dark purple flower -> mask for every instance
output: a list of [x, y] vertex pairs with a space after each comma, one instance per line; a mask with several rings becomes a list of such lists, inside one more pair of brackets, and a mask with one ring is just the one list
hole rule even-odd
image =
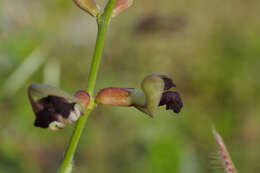
[[36, 102], [37, 106], [43, 108], [37, 113], [36, 114], [36, 119], [34, 125], [43, 128], [48, 128], [50, 123], [57, 121], [61, 119], [67, 119], [72, 113], [75, 117], [75, 113], [73, 112], [76, 112], [81, 113], [75, 108], [74, 107], [76, 103], [71, 103], [65, 100], [64, 98], [56, 96], [50, 95], [48, 96], [43, 98]]
[[166, 76], [162, 76], [162, 78], [164, 82], [164, 90], [167, 90], [173, 87], [176, 87], [176, 84], [173, 83], [172, 79]]
[[160, 101], [159, 106], [167, 105], [166, 106], [166, 110], [172, 109], [175, 113], [179, 113], [181, 109], [183, 106], [183, 105], [180, 95], [177, 93], [179, 92], [167, 91], [163, 93]]

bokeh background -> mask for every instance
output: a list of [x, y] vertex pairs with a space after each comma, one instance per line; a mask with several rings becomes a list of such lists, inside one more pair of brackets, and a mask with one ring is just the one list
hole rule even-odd
[[[211, 132], [211, 125], [214, 124], [226, 143], [235, 164], [239, 172], [256, 173], [260, 172], [259, 160], [260, 156], [260, 105], [260, 69], [260, 22], [259, 17], [260, 1], [256, 0], [219, 0], [163, 0], [143, 0], [134, 2], [134, 6], [128, 9], [112, 20], [107, 37], [98, 79], [96, 92], [101, 88], [110, 86], [127, 87], [140, 87], [141, 80], [150, 72], [167, 72], [174, 80], [183, 99], [184, 105], [183, 110], [178, 115], [160, 108], [155, 118], [151, 118], [133, 108], [112, 107], [100, 106], [91, 113], [76, 154], [74, 172], [79, 173], [144, 173], [199, 173], [224, 172], [216, 156], [217, 152], [215, 142]], [[71, 0], [0, 0], [0, 141], [0, 172], [17, 173], [35, 173], [56, 172], [73, 130], [73, 124], [60, 131], [51, 131], [33, 127], [34, 117], [27, 96], [27, 87], [32, 83], [44, 83], [54, 85], [72, 93], [78, 89], [85, 89], [96, 35], [95, 20], [76, 7]], [[102, 7], [106, 1], [97, 1]]]

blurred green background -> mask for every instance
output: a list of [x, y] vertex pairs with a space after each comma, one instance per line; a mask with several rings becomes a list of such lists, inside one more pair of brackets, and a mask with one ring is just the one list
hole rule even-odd
[[[217, 151], [211, 132], [211, 123], [213, 122], [225, 141], [228, 149], [239, 172], [256, 173], [260, 172], [259, 160], [260, 156], [260, 115], [260, 78], [260, 22], [259, 18], [260, 0], [231, 0], [227, 1], [191, 0], [143, 0], [134, 2], [133, 6], [112, 20], [107, 37], [98, 79], [96, 92], [101, 88], [110, 86], [127, 87], [140, 87], [141, 80], [150, 72], [167, 72], [174, 80], [183, 99], [184, 105], [183, 110], [178, 115], [160, 108], [155, 118], [151, 118], [133, 108], [124, 108], [100, 106], [91, 113], [76, 154], [74, 172], [79, 173], [144, 173], [207, 173], [221, 171], [221, 167], [216, 158]], [[56, 172], [73, 129], [73, 124], [60, 131], [51, 131], [33, 127], [34, 117], [27, 96], [27, 87], [32, 83], [46, 83], [59, 87], [72, 93], [78, 89], [85, 89], [96, 35], [95, 20], [76, 7], [71, 0], [43, 0], [39, 1], [29, 0], [0, 0], [0, 157], [0, 172], [17, 173], [35, 173]], [[102, 6], [106, 1], [98, 1]]]

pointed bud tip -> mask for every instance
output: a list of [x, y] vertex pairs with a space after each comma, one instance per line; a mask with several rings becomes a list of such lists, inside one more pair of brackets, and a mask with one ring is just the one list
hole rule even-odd
[[123, 11], [128, 8], [133, 4], [133, 0], [116, 0], [112, 13], [112, 17], [115, 17], [116, 16]]
[[78, 7], [83, 10], [90, 14], [90, 15], [95, 17], [96, 16], [97, 16], [100, 11], [100, 9], [98, 5], [96, 4], [94, 0], [73, 0]]

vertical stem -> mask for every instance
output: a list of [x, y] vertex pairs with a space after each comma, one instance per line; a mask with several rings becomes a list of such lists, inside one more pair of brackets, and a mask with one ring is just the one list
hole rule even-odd
[[95, 85], [100, 63], [102, 52], [104, 45], [104, 40], [106, 35], [107, 29], [111, 16], [115, 0], [110, 0], [108, 3], [102, 16], [97, 18], [98, 28], [98, 32], [94, 54], [92, 61], [91, 68], [89, 75], [87, 91], [88, 91], [90, 95], [92, 95], [94, 90]]
[[[94, 90], [95, 86], [97, 77], [103, 49], [104, 45], [104, 42], [109, 22], [115, 2], [117, 0], [110, 0], [107, 4], [103, 14], [101, 16], [97, 16], [98, 30], [97, 38], [96, 40], [96, 44], [93, 57], [90, 71], [88, 81], [87, 91], [92, 97]], [[74, 130], [68, 146], [63, 160], [59, 172], [62, 173], [70, 173], [72, 170], [72, 163], [73, 159], [81, 134], [83, 130], [89, 114], [94, 107], [94, 102], [92, 99], [91, 102], [88, 107], [84, 116], [81, 116], [78, 121]]]

